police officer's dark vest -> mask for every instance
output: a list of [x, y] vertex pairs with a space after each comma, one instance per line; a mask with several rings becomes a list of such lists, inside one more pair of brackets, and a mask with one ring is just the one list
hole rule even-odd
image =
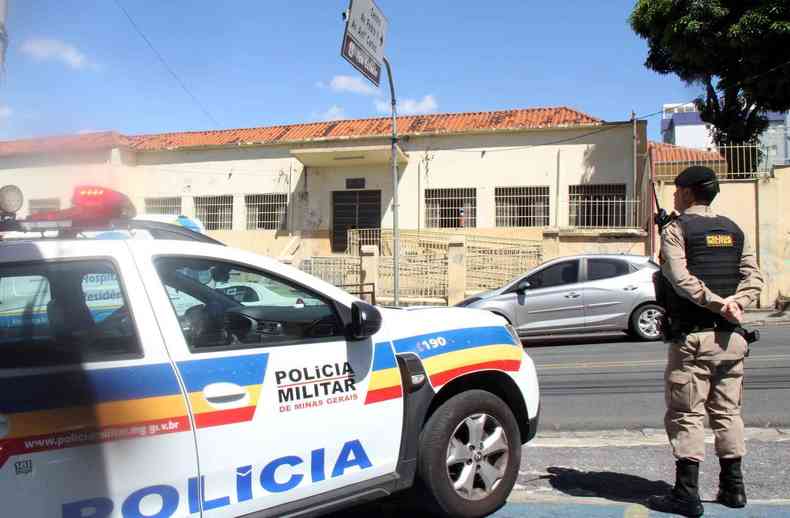
[[[734, 295], [741, 280], [740, 266], [744, 243], [744, 234], [738, 225], [724, 216], [709, 217], [685, 213], [677, 218], [677, 223], [681, 226], [685, 240], [685, 248], [688, 271], [699, 279], [714, 293], [724, 298]], [[672, 287], [668, 286], [664, 295], [669, 320], [674, 331], [688, 332], [695, 328], [729, 327], [729, 323], [723, 317], [678, 295]]]

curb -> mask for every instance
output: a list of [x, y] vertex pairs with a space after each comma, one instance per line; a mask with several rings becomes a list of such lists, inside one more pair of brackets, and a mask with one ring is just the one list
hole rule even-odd
[[[537, 436], [525, 446], [528, 448], [582, 448], [615, 447], [662, 446], [667, 445], [667, 437], [664, 431], [650, 428], [639, 430], [585, 431], [553, 431], [539, 432]], [[751, 427], [744, 430], [745, 440], [750, 441], [773, 442], [790, 442], [790, 428], [757, 428]], [[714, 436], [711, 430], [705, 429], [705, 443], [711, 445], [714, 441]]]
[[781, 312], [765, 310], [747, 310], [745, 316], [744, 325], [760, 326], [779, 325], [790, 324], [790, 315], [787, 311]]

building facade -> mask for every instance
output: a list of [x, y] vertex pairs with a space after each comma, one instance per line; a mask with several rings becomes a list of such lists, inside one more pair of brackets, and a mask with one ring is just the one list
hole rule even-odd
[[[126, 136], [113, 132], [5, 142], [0, 143], [0, 172], [3, 184], [16, 183], [25, 192], [27, 213], [67, 207], [74, 185], [101, 185], [128, 193], [140, 213], [179, 214], [200, 218], [211, 235], [227, 243], [271, 256], [295, 258], [345, 253], [348, 228], [392, 228], [393, 183], [390, 162], [390, 119], [376, 118], [246, 129]], [[554, 242], [557, 256], [563, 251], [557, 242], [564, 240], [578, 248], [594, 242], [593, 249], [644, 252], [646, 237], [640, 199], [645, 180], [646, 130], [645, 122], [607, 122], [569, 108], [561, 107], [486, 112], [400, 117], [398, 159], [399, 224], [402, 229], [473, 233]]]

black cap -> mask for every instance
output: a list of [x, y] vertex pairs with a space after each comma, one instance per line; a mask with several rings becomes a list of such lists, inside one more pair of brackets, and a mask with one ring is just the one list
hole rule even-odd
[[675, 179], [675, 186], [680, 187], [707, 186], [711, 186], [718, 183], [716, 173], [710, 168], [702, 166], [691, 166], [682, 171]]

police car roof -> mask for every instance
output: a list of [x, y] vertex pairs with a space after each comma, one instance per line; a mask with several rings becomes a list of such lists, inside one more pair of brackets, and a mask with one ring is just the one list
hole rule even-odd
[[94, 239], [98, 240], [119, 239], [135, 239], [134, 234], [127, 235], [123, 233], [141, 230], [147, 232], [152, 239], [163, 240], [192, 241], [225, 246], [223, 243], [202, 233], [196, 232], [181, 225], [147, 220], [126, 219], [124, 220], [111, 220], [108, 225], [70, 227], [54, 229], [28, 230], [20, 230], [16, 222], [8, 222], [0, 225], [0, 243], [13, 240], [35, 241], [40, 240], [53, 240]]

